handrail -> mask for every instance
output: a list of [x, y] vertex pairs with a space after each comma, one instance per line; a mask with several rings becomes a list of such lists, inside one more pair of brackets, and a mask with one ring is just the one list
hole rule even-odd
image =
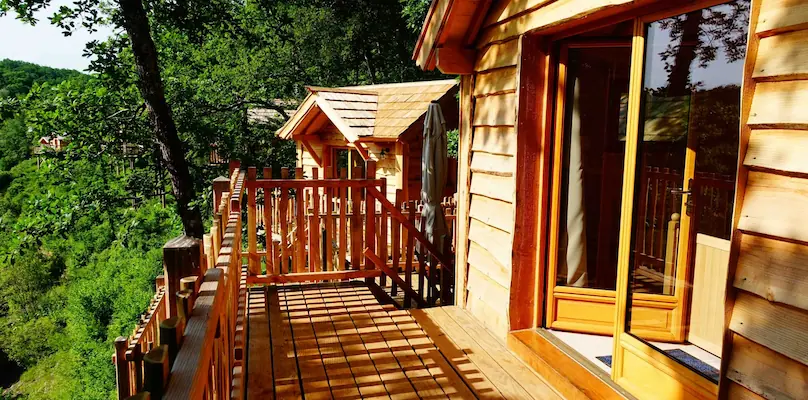
[[118, 383], [118, 399], [123, 399], [141, 390], [142, 386], [142, 369], [143, 355], [149, 352], [157, 345], [160, 323], [167, 318], [167, 296], [163, 277], [159, 275], [156, 281], [156, 291], [147, 310], [141, 317], [131, 336], [127, 337], [118, 337], [115, 341], [115, 351], [113, 355], [113, 364], [115, 364]]
[[236, 324], [240, 313], [238, 300], [240, 296], [239, 290], [242, 252], [241, 245], [241, 199], [245, 173], [241, 171], [235, 171], [231, 186], [232, 190], [229, 203], [229, 214], [221, 248], [214, 268], [206, 271], [187, 322], [182, 345], [171, 370], [171, 380], [165, 395], [166, 399], [200, 399], [209, 395], [215, 398], [229, 399], [234, 381], [233, 375], [241, 360], [237, 360], [235, 347], [237, 331]]
[[[149, 310], [164, 319], [148, 319], [159, 325], [159, 335], [155, 325], [148, 335], [150, 342], [148, 352], [130, 369], [121, 368], [121, 360], [129, 360], [122, 345], [127, 342], [124, 337], [116, 341], [116, 365], [118, 369], [118, 391], [120, 400], [149, 391], [151, 398], [182, 399], [199, 399], [206, 398], [227, 399], [243, 397], [244, 383], [243, 375], [247, 289], [246, 284], [246, 270], [242, 268], [241, 227], [241, 199], [244, 188], [245, 172], [238, 169], [238, 162], [231, 162], [231, 177], [224, 185], [214, 184], [215, 197], [221, 195], [221, 200], [217, 206], [210, 234], [206, 235], [204, 247], [200, 248], [199, 240], [182, 236], [171, 241], [164, 246], [165, 287], [158, 291], [157, 306], [152, 305]], [[176, 297], [176, 311], [169, 306]], [[136, 357], [141, 346], [135, 346], [134, 356]]]

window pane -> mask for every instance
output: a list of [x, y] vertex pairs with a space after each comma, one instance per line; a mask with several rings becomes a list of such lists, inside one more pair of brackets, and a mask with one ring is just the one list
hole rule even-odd
[[560, 207], [557, 285], [615, 290], [623, 168], [625, 149], [625, 128], [630, 56], [630, 47], [595, 47], [591, 48], [573, 48], [568, 51], [568, 68], [566, 102], [564, 120], [564, 153]]
[[[629, 331], [671, 357], [712, 379], [717, 380], [723, 325], [724, 289], [728, 259], [728, 245], [739, 137], [741, 85], [749, 19], [749, 0], [741, 0], [659, 20], [647, 25], [644, 73], [635, 192], [629, 286], [630, 292], [627, 327]], [[675, 311], [664, 305], [668, 296], [676, 296]], [[684, 295], [691, 295], [689, 312], [684, 313], [686, 301]]]

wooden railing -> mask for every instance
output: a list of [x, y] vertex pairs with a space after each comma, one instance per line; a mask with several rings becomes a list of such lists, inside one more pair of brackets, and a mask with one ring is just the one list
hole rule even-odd
[[115, 352], [113, 356], [113, 364], [115, 365], [118, 377], [118, 384], [119, 398], [124, 398], [143, 389], [143, 375], [142, 371], [143, 355], [148, 353], [157, 345], [159, 338], [159, 326], [168, 316], [166, 291], [164, 278], [161, 274], [156, 280], [156, 292], [151, 300], [146, 312], [142, 314], [131, 336], [127, 337], [118, 337], [115, 341]]
[[[419, 214], [416, 202], [404, 202], [402, 192], [397, 190], [394, 203], [385, 198], [387, 181], [370, 176], [365, 179], [318, 179], [316, 168], [313, 179], [302, 179], [302, 169], [296, 169], [296, 179], [288, 179], [288, 170], [282, 170], [281, 179], [271, 179], [271, 170], [263, 169], [264, 179], [258, 179], [255, 167], [240, 171], [238, 161], [230, 163], [230, 178], [214, 180], [214, 203], [216, 208], [210, 233], [201, 240], [182, 236], [164, 245], [164, 276], [159, 280], [157, 293], [132, 336], [117, 338], [114, 360], [118, 382], [118, 399], [143, 397], [147, 391], [150, 399], [239, 399], [244, 397], [244, 370], [246, 337], [247, 285], [292, 282], [318, 282], [362, 278], [386, 287], [389, 278], [394, 296], [397, 290], [404, 291], [404, 306], [414, 302], [420, 307], [451, 303], [453, 264], [450, 240], [446, 237], [444, 249], [436, 248], [417, 227]], [[246, 197], [247, 253], [242, 250], [242, 197]], [[257, 215], [259, 202], [263, 204], [261, 226]], [[376, 171], [375, 166], [369, 164], [365, 170]], [[264, 232], [260, 248], [258, 238]], [[247, 265], [241, 265], [246, 255]]]
[[[421, 251], [416, 251], [414, 243], [427, 241], [417, 228], [421, 214], [416, 211], [416, 202], [402, 202], [401, 190], [396, 191], [397, 203], [393, 204], [381, 194], [387, 192], [387, 181], [371, 176], [364, 179], [320, 179], [317, 167], [312, 170], [313, 179], [303, 179], [303, 170], [298, 168], [293, 179], [289, 179], [289, 169], [281, 170], [281, 179], [271, 179], [272, 171], [265, 167], [259, 180], [257, 168], [247, 168], [247, 248], [249, 272], [248, 283], [270, 284], [292, 282], [310, 282], [364, 278], [368, 280], [378, 280], [379, 285], [386, 286], [390, 278], [393, 295], [399, 290], [404, 290], [406, 307], [413, 299], [420, 307], [435, 303], [441, 297], [443, 305], [450, 301], [451, 283], [438, 277], [444, 275], [449, 276], [454, 268], [449, 260], [444, 265], [435, 261], [439, 258], [450, 260], [452, 237], [447, 240], [445, 250], [421, 245]], [[447, 222], [452, 233], [455, 219], [451, 215]], [[448, 201], [445, 208], [454, 211], [455, 203]], [[375, 171], [375, 166], [367, 165], [365, 171]], [[347, 169], [340, 176], [347, 176]]]
[[171, 240], [164, 248], [165, 286], [161, 303], [169, 316], [161, 321], [156, 335], [152, 335], [151, 349], [142, 357], [142, 365], [131, 365], [120, 362], [116, 346], [116, 361], [118, 381], [118, 397], [141, 396], [147, 391], [151, 399], [201, 399], [206, 398], [227, 399], [244, 397], [244, 379], [243, 375], [247, 289], [246, 284], [246, 269], [242, 269], [242, 233], [241, 203], [245, 173], [239, 170], [237, 162], [231, 164], [231, 177], [225, 191], [214, 189], [220, 201], [215, 214], [213, 226], [202, 247], [199, 240], [184, 236]]

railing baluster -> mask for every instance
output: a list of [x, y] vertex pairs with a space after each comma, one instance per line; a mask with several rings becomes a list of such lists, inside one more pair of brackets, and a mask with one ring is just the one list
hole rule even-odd
[[[396, 275], [400, 275], [400, 267], [399, 263], [401, 258], [401, 251], [400, 224], [395, 219], [391, 218], [390, 220], [391, 224], [391, 231], [392, 269]], [[400, 189], [396, 189], [395, 194], [395, 205], [396, 209], [400, 210], [403, 196], [403, 191]], [[395, 297], [397, 294], [397, 284], [394, 280], [391, 284], [391, 296]], [[381, 210], [385, 210], [383, 206]]]
[[[288, 187], [281, 186], [280, 189], [281, 194], [280, 199], [279, 215], [280, 219], [280, 236], [281, 253], [280, 274], [285, 274], [289, 272], [290, 265], [289, 260], [290, 255], [288, 247], [289, 247], [288, 239], [289, 231], [288, 227], [289, 213], [289, 191]], [[281, 179], [288, 179], [288, 168], [283, 168], [281, 171]]]
[[[309, 219], [309, 243], [308, 247], [309, 259], [309, 271], [314, 272], [323, 271], [323, 267], [321, 258], [320, 223], [320, 202], [319, 187], [314, 184], [311, 188], [311, 215]], [[312, 168], [312, 178], [316, 180], [319, 179], [319, 172], [318, 168]]]
[[[372, 252], [376, 252], [376, 221], [375, 198], [366, 193], [365, 194], [365, 243], [364, 248], [370, 249]], [[374, 161], [368, 161], [366, 164], [366, 169], [367, 179], [375, 179], [376, 173], [376, 165]], [[374, 265], [370, 259], [366, 257], [365, 260], [365, 269], [370, 269], [374, 268]], [[372, 282], [373, 278], [366, 278], [366, 282]]]
[[[272, 197], [273, 188], [265, 187], [263, 189], [264, 202], [263, 213], [264, 219], [265, 243], [265, 259], [267, 274], [277, 274], [277, 268], [274, 264], [275, 258], [274, 252], [275, 248], [274, 244], [272, 216], [273, 216]], [[271, 179], [272, 175], [272, 170], [270, 168], [264, 167], [262, 173], [264, 179]]]
[[[405, 286], [412, 289], [412, 265], [414, 249], [414, 238], [413, 234], [409, 228], [407, 228], [406, 250], [405, 269]], [[414, 226], [415, 220], [414, 202], [408, 201], [406, 202], [409, 221], [411, 226]], [[411, 307], [411, 297], [406, 290], [404, 301], [404, 307], [407, 308]]]
[[[296, 233], [294, 261], [295, 271], [299, 273], [305, 271], [306, 263], [306, 256], [305, 252], [306, 246], [305, 223], [305, 206], [304, 202], [305, 194], [303, 188], [301, 187], [295, 189]], [[296, 179], [303, 179], [303, 168], [296, 168]]]
[[[352, 207], [351, 212], [351, 235], [350, 239], [351, 243], [351, 269], [356, 270], [360, 270], [361, 256], [363, 247], [362, 244], [363, 226], [361, 212], [361, 188], [355, 186], [351, 188], [351, 203]], [[358, 179], [361, 175], [361, 168], [355, 167], [353, 170], [352, 177]]]
[[[388, 248], [389, 244], [388, 239], [388, 230], [387, 213], [385, 207], [380, 207], [380, 221], [379, 232], [380, 232], [378, 244], [380, 258], [387, 264], [388, 259]], [[382, 177], [380, 186], [381, 192], [387, 195], [387, 185], [386, 178]], [[383, 274], [380, 279], [381, 285], [382, 287], [386, 287], [386, 275]], [[375, 202], [373, 207], [375, 215]]]
[[[347, 210], [348, 204], [348, 199], [347, 195], [348, 189], [345, 185], [339, 188], [339, 244], [337, 265], [335, 265], [335, 270], [345, 270], [346, 257], [346, 253], [349, 247], [348, 242]], [[340, 179], [347, 179], [347, 168], [340, 169]]]

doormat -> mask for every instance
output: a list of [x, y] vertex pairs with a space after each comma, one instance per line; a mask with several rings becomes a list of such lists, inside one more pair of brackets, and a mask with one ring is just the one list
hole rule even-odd
[[[673, 349], [665, 351], [668, 355], [695, 370], [698, 371], [716, 383], [719, 378], [719, 370], [715, 368], [684, 351], [680, 349]], [[611, 354], [606, 356], [598, 356], [595, 358], [602, 362], [610, 368], [612, 365], [612, 358]]]

